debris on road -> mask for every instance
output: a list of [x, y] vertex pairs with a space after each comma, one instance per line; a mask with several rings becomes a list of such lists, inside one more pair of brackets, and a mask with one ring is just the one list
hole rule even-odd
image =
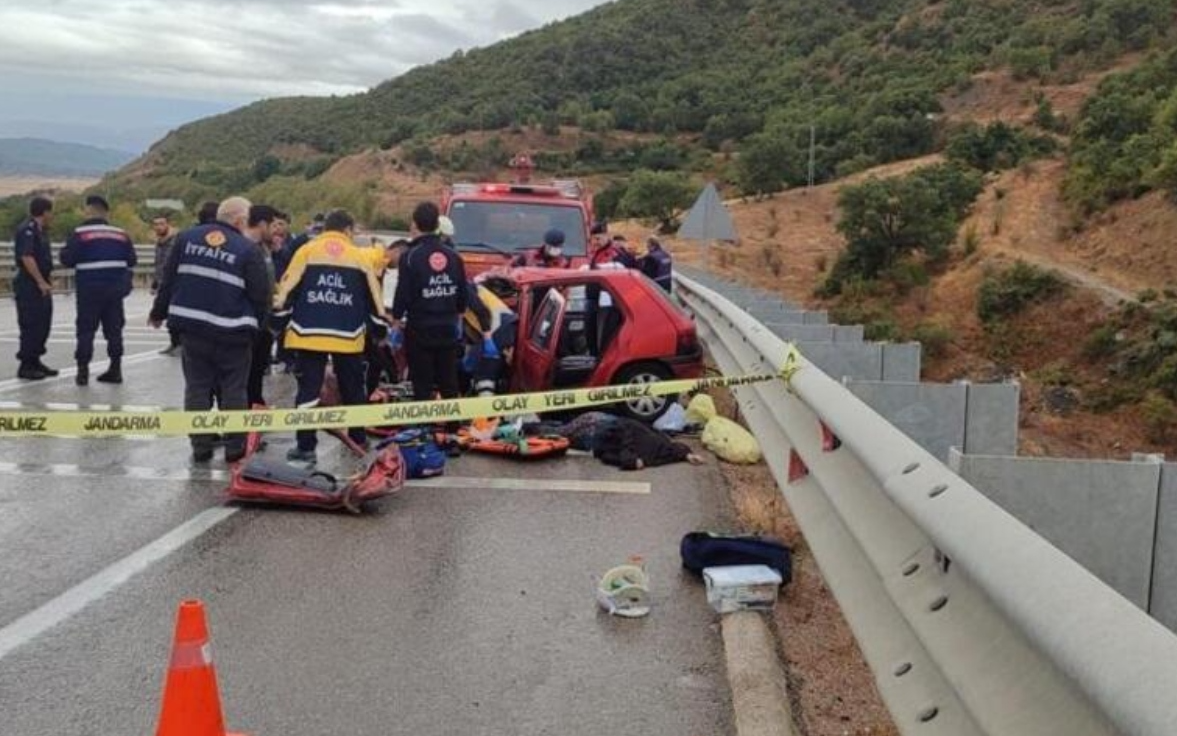
[[774, 608], [782, 582], [782, 576], [775, 570], [765, 565], [745, 565], [741, 566], [729, 566], [707, 567], [703, 572], [708, 603], [720, 614], [727, 614], [745, 610], [770, 611]]
[[758, 464], [762, 458], [762, 452], [754, 436], [740, 425], [723, 417], [715, 416], [707, 422], [701, 439], [705, 446], [723, 460], [736, 464]]
[[628, 618], [637, 618], [647, 616], [650, 611], [650, 603], [649, 580], [640, 558], [631, 558], [630, 563], [613, 568], [606, 572], [599, 582], [596, 595], [599, 604], [608, 614]]

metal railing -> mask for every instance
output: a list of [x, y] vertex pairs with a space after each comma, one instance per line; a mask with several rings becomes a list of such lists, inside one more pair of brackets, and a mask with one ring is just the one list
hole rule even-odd
[[[741, 412], [764, 449], [766, 459], [862, 649], [898, 728], [905, 734], [1067, 736], [1117, 733], [1152, 736], [1177, 734], [1177, 701], [1171, 694], [1177, 679], [1177, 637], [988, 499], [860, 401], [843, 386], [803, 360], [801, 369], [790, 381], [735, 388]], [[678, 296], [696, 316], [700, 332], [720, 368], [726, 373], [761, 372], [782, 365], [790, 346], [718, 292], [682, 275], [675, 278]]]
[[[139, 264], [133, 269], [133, 283], [135, 287], [148, 287], [153, 279], [155, 256], [155, 245], [136, 244], [135, 248]], [[17, 269], [14, 252], [14, 244], [10, 242], [0, 242], [0, 295], [10, 294]], [[62, 244], [55, 244], [51, 246], [54, 268], [52, 276], [54, 288], [61, 292], [71, 292], [75, 289], [74, 270], [61, 267], [59, 257]]]

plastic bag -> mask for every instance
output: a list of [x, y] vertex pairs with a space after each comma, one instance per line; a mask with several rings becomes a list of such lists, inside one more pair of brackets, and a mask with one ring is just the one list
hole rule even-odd
[[700, 394], [692, 398], [686, 410], [685, 415], [686, 423], [692, 425], [704, 425], [717, 415], [716, 407], [712, 398], [706, 394]]
[[664, 432], [682, 432], [685, 428], [687, 421], [686, 411], [680, 403], [674, 402], [662, 416], [657, 419], [653, 425], [654, 429]]
[[755, 438], [746, 429], [732, 421], [722, 417], [713, 417], [706, 425], [701, 440], [705, 446], [723, 460], [737, 464], [757, 464], [762, 458], [762, 453]]

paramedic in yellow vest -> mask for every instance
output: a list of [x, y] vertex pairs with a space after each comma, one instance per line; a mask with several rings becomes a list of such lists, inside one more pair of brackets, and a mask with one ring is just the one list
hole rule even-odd
[[[296, 252], [278, 287], [274, 302], [275, 316], [289, 316], [284, 345], [295, 353], [298, 387], [296, 403], [299, 408], [312, 408], [318, 405], [328, 359], [333, 366], [344, 405], [366, 404], [364, 356], [365, 337], [370, 326], [387, 321], [380, 287], [369, 256], [353, 243], [354, 219], [342, 210], [331, 213], [325, 220], [324, 231]], [[288, 460], [315, 463], [317, 439], [314, 429], [296, 432], [297, 446], [287, 453]], [[348, 428], [349, 438], [361, 445], [366, 445], [366, 435], [362, 427]]]

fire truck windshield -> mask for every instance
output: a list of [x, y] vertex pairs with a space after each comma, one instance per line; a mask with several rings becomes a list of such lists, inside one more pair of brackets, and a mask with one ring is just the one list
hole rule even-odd
[[459, 250], [478, 250], [478, 244], [509, 252], [540, 246], [544, 233], [554, 228], [565, 233], [564, 256], [586, 256], [585, 223], [582, 209], [575, 205], [558, 204], [554, 202], [541, 204], [492, 201], [461, 200], [452, 202], [448, 214], [455, 226], [454, 241]]

